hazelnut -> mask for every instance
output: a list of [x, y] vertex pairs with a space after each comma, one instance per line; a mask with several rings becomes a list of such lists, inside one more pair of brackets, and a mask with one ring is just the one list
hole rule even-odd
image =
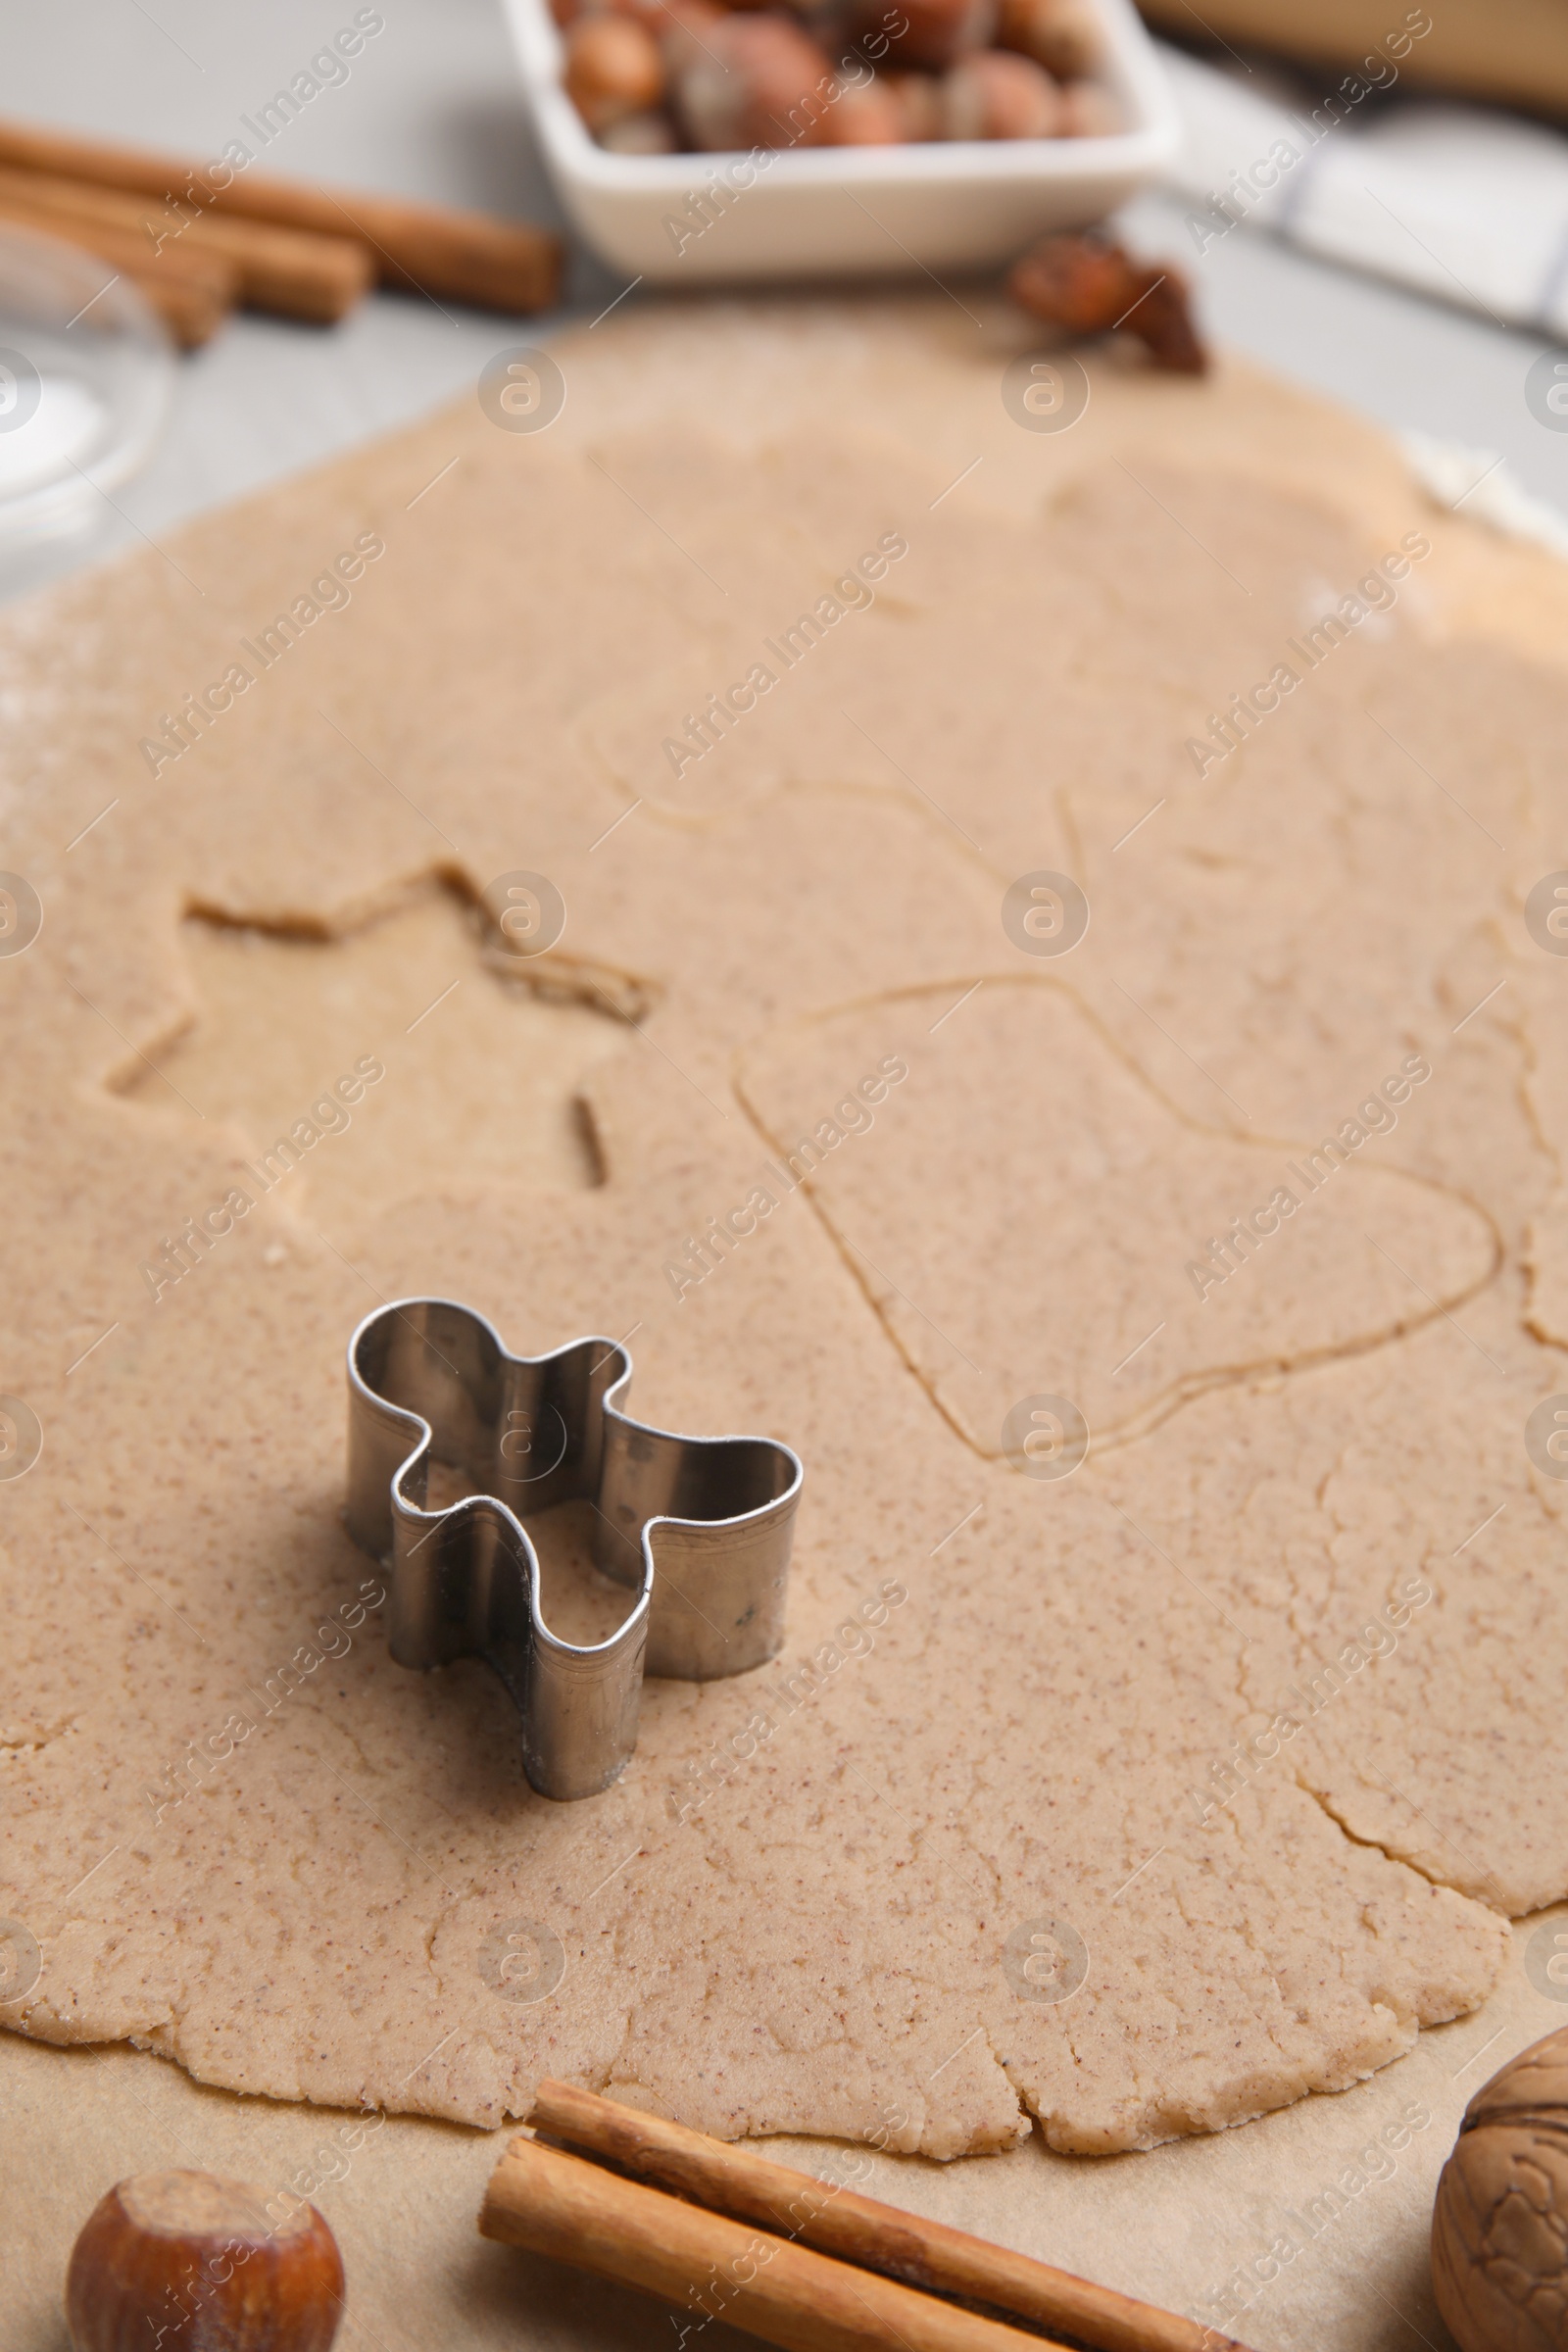
[[1102, 63], [1103, 43], [1100, 23], [1089, 0], [1001, 0], [997, 39], [1000, 46], [1031, 57], [1059, 79], [1075, 79], [1091, 73]]
[[1143, 339], [1155, 366], [1176, 372], [1204, 373], [1208, 360], [1191, 319], [1187, 283], [1173, 266], [1137, 263], [1120, 245], [1101, 236], [1057, 231], [1042, 240], [1015, 264], [1007, 282], [1012, 297], [1035, 317], [1078, 334], [1097, 334], [1118, 326]]
[[900, 109], [904, 126], [899, 134], [905, 141], [919, 142], [936, 140], [943, 135], [941, 121], [941, 84], [934, 75], [918, 72], [893, 72], [879, 77], [883, 86], [892, 94]]
[[1440, 2313], [1463, 2352], [1539, 2352], [1568, 2344], [1568, 2030], [1566, 2026], [1534, 2044], [1502, 2068], [1470, 2101], [1438, 2186], [1432, 2226], [1432, 2277]]
[[1061, 135], [1075, 137], [1114, 136], [1126, 126], [1118, 102], [1102, 84], [1086, 79], [1069, 80], [1062, 88]]
[[589, 129], [599, 132], [623, 117], [655, 108], [664, 91], [664, 68], [658, 41], [652, 32], [632, 16], [608, 14], [577, 18], [566, 30], [564, 86]]
[[[643, 25], [659, 40], [662, 41], [663, 35], [678, 19], [679, 12], [671, 7], [670, 0], [577, 0], [581, 13], [612, 13], [632, 19]], [[724, 12], [715, 6], [708, 9], [709, 16], [715, 17]]]
[[1207, 356], [1193, 324], [1186, 280], [1169, 265], [1144, 270], [1147, 285], [1118, 323], [1143, 340], [1155, 367], [1170, 371], [1201, 374], [1207, 371]]
[[667, 154], [678, 151], [679, 143], [672, 121], [662, 111], [651, 110], [619, 117], [599, 133], [599, 142], [607, 151], [629, 156], [647, 156]]
[[[656, 40], [662, 40], [670, 26], [670, 0], [575, 0], [581, 17], [630, 17], [647, 27]], [[722, 14], [715, 6], [713, 14]]]
[[873, 77], [861, 82], [843, 82], [821, 126], [824, 143], [836, 146], [883, 145], [901, 143], [910, 136], [906, 126], [906, 112], [898, 96], [882, 79]]
[[867, 55], [898, 69], [920, 68], [941, 72], [964, 55], [990, 45], [997, 21], [997, 0], [899, 0], [898, 14], [906, 20], [905, 31], [890, 36], [885, 24], [885, 0], [851, 0], [845, 24], [851, 40], [863, 44]]
[[644, 21], [656, 31], [668, 80], [673, 83], [686, 67], [707, 53], [712, 31], [726, 20], [727, 12], [710, 0], [661, 0], [656, 26], [652, 13], [643, 11]]
[[703, 34], [703, 42], [679, 72], [674, 90], [678, 114], [698, 151], [710, 151], [826, 144], [831, 134], [824, 125], [838, 85], [826, 55], [797, 24], [778, 16], [746, 14], [725, 16]]
[[303, 2202], [275, 2226], [265, 2212], [265, 2192], [199, 2171], [173, 2171], [137, 2176], [112, 2187], [93, 2210], [76, 2240], [66, 2277], [66, 2309], [73, 2352], [138, 2352], [167, 2335], [184, 2352], [328, 2352], [341, 2316], [345, 2275], [334, 2237], [318, 2211]]
[[1048, 235], [1016, 264], [1007, 282], [1014, 299], [1040, 318], [1080, 334], [1106, 331], [1137, 299], [1147, 282], [1122, 247], [1100, 237], [1069, 232]]
[[1045, 70], [1026, 57], [987, 49], [965, 59], [950, 71], [941, 83], [940, 108], [943, 135], [950, 139], [1022, 139], [1054, 137], [1061, 127], [1062, 112], [1059, 88]]

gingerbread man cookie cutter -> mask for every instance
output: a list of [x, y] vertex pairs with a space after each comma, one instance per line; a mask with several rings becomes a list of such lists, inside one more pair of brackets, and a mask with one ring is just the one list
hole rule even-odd
[[[475, 1655], [497, 1672], [521, 1715], [524, 1772], [538, 1793], [566, 1801], [599, 1792], [622, 1772], [635, 1747], [643, 1674], [699, 1681], [728, 1677], [763, 1664], [782, 1646], [788, 1563], [804, 1467], [788, 1445], [756, 1436], [688, 1437], [635, 1421], [621, 1408], [633, 1364], [622, 1344], [588, 1336], [536, 1359], [512, 1354], [487, 1319], [455, 1300], [415, 1297], [371, 1311], [348, 1343], [349, 1439], [346, 1525], [355, 1543], [390, 1567], [389, 1650], [397, 1664], [424, 1670]], [[594, 1504], [594, 1564], [639, 1595], [623, 1623], [606, 1642], [577, 1645], [551, 1632], [541, 1612], [539, 1561], [521, 1518], [572, 1498]], [[425, 1507], [432, 1461], [463, 1471], [475, 1491], [440, 1510]]]

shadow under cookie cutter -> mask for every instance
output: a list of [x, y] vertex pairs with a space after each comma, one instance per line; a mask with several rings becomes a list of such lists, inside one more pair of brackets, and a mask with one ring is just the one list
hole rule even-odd
[[[633, 1366], [622, 1345], [589, 1336], [537, 1359], [512, 1355], [488, 1320], [457, 1301], [429, 1298], [399, 1300], [368, 1314], [348, 1343], [349, 1446], [346, 1522], [354, 1542], [390, 1567], [389, 1652], [398, 1664], [422, 1670], [477, 1655], [497, 1672], [520, 1712], [525, 1775], [543, 1796], [577, 1799], [609, 1787], [634, 1752], [643, 1674], [700, 1681], [733, 1676], [766, 1662], [782, 1646], [787, 1571], [804, 1468], [789, 1446], [760, 1437], [691, 1438], [641, 1424], [619, 1408]], [[639, 1593], [628, 1618], [608, 1641], [583, 1646], [552, 1634], [541, 1615], [538, 1556], [518, 1516], [583, 1497], [595, 1505], [594, 1564]], [[424, 1508], [431, 1460], [464, 1470], [477, 1491], [438, 1511]]]

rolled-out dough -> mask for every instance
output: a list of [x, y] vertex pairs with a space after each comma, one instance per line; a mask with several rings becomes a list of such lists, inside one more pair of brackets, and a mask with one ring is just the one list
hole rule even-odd
[[[1, 1901], [26, 1984], [0, 2019], [42, 2041], [136, 2041], [229, 2088], [495, 2125], [550, 2071], [727, 2133], [811, 2132], [952, 2158], [1042, 2132], [1057, 2151], [1137, 2149], [1350, 2084], [1487, 1999], [1507, 1949], [1505, 1915], [1568, 1892], [1557, 1705], [1568, 1628], [1553, 1573], [1563, 1489], [1525, 1449], [1526, 1416], [1559, 1385], [1560, 970], [1522, 911], [1559, 835], [1565, 693], [1543, 618], [1565, 601], [1547, 561], [1428, 513], [1386, 451], [1326, 411], [1227, 368], [1211, 388], [1156, 383], [1099, 356], [1091, 414], [1068, 435], [1020, 431], [998, 389], [1023, 330], [998, 304], [977, 336], [927, 306], [890, 307], [874, 336], [831, 305], [635, 317], [562, 347], [571, 398], [548, 433], [511, 435], [469, 405], [8, 617], [6, 858], [42, 902], [43, 931], [1, 964], [9, 1255], [0, 1388], [38, 1416], [42, 1455], [0, 1493], [8, 1626]], [[416, 1677], [387, 1662], [378, 1579], [341, 1530], [343, 1343], [375, 1299], [429, 1290], [468, 1298], [530, 1353], [589, 1331], [633, 1337], [635, 1409], [673, 1427], [784, 1436], [808, 1462], [784, 1657], [756, 1678], [647, 1687], [636, 1761], [605, 1797], [560, 1808], [528, 1792], [509, 1702], [479, 1666]], [[1427, 548], [1232, 749], [1211, 726], [1393, 551]], [[519, 870], [555, 881], [567, 929], [520, 982], [499, 963], [480, 894]], [[1004, 894], [1037, 870], [1072, 875], [1093, 916], [1069, 956], [1035, 958], [1003, 926]], [[1188, 1266], [1335, 1135], [1342, 1163], [1216, 1288]], [[1070, 1477], [1019, 1474], [999, 1428], [1014, 1404], [1066, 1394], [1095, 1439]], [[563, 1625], [604, 1621], [571, 1521], [540, 1530]], [[776, 679], [731, 725], [694, 722], [756, 663]], [[204, 722], [188, 704], [238, 662], [258, 674]], [[347, 603], [311, 583], [370, 537]], [[810, 1127], [822, 1165], [792, 1186], [776, 1161]], [[242, 649], [292, 611], [297, 634], [265, 667]], [[1419, 1062], [1392, 1124], [1361, 1106]], [[159, 1252], [203, 1218], [177, 1282]], [[258, 1155], [297, 1145], [264, 1192]], [[347, 1127], [330, 1093], [362, 1072]]]

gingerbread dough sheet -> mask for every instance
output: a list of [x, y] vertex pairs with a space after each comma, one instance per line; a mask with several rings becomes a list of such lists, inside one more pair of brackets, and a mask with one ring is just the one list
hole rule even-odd
[[[806, 2132], [943, 2159], [1001, 2151], [1020, 2243], [1041, 2193], [1101, 2274], [1199, 2311], [1236, 2232], [1161, 2237], [1161, 2279], [1116, 2256], [1111, 2179], [1231, 2178], [1194, 2146], [1090, 2167], [1336, 2093], [1408, 2105], [1430, 2027], [1479, 2041], [1510, 1954], [1507, 1921], [1568, 1895], [1558, 1464], [1531, 1414], [1562, 1387], [1562, 966], [1530, 911], [1561, 832], [1568, 690], [1552, 657], [1568, 598], [1549, 561], [1430, 512], [1383, 446], [1325, 410], [1229, 368], [1208, 388], [1155, 384], [1102, 358], [1089, 416], [1067, 435], [1020, 431], [998, 395], [1019, 329], [999, 308], [979, 334], [914, 303], [866, 322], [829, 305], [653, 314], [562, 347], [571, 398], [548, 433], [511, 435], [469, 406], [6, 617], [5, 865], [35, 893], [42, 928], [0, 961], [9, 1101], [0, 1393], [17, 1401], [0, 1537], [11, 1634], [0, 1716], [10, 2029], [37, 2044], [138, 2044], [222, 2090], [494, 2129], [563, 2073], [725, 2134]], [[784, 1655], [755, 1678], [647, 1687], [635, 1763], [605, 1797], [562, 1808], [527, 1790], [508, 1701], [477, 1665], [418, 1678], [387, 1662], [382, 1581], [341, 1530], [343, 1343], [377, 1299], [430, 1291], [468, 1298], [522, 1351], [633, 1331], [634, 1408], [671, 1427], [776, 1433], [808, 1461]], [[614, 1622], [569, 1511], [539, 1525], [550, 1611], [568, 1634]], [[491, 885], [547, 875], [567, 922], [537, 959], [513, 954]], [[1019, 925], [1019, 883], [1089, 913], [1076, 935]], [[1316, 2149], [1320, 2101], [1237, 2136]], [[6, 2046], [35, 2099], [36, 2071], [138, 2066]]]

